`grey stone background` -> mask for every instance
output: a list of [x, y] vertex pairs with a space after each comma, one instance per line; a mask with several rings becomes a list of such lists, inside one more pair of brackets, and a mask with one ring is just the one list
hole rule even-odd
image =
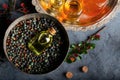
[[[107, 26], [105, 30], [104, 30], [100, 33], [101, 35], [101, 39], [98, 41], [93, 42], [96, 43], [96, 48], [88, 53], [88, 54], [83, 56], [82, 60], [76, 62], [71, 64], [68, 64], [64, 62], [60, 67], [52, 72], [49, 73], [44, 75], [31, 75], [23, 73], [16, 69], [5, 59], [5, 62], [0, 62], [0, 80], [67, 80], [64, 75], [65, 73], [65, 72], [69, 71], [73, 72], [74, 75], [72, 79], [70, 80], [120, 80], [120, 13], [119, 10], [116, 14], [116, 15], [109, 23], [105, 24]], [[98, 28], [94, 30], [90, 30], [85, 32], [81, 31], [77, 31], [67, 30], [69, 37], [71, 45], [73, 43], [77, 43], [84, 40], [90, 35], [99, 29], [100, 28]], [[82, 66], [84, 66], [84, 65], [88, 66], [89, 70], [88, 73], [83, 73], [78, 69]], [[0, 34], [0, 36], [3, 35], [5, 34]], [[2, 44], [1, 45], [2, 47]]]

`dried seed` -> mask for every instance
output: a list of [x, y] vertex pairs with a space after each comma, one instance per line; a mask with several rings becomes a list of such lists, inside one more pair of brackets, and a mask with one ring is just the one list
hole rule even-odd
[[66, 78], [71, 79], [73, 77], [73, 73], [71, 72], [67, 72], [66, 74]]
[[86, 73], [88, 72], [88, 67], [87, 66], [83, 66], [82, 69], [83, 72]]

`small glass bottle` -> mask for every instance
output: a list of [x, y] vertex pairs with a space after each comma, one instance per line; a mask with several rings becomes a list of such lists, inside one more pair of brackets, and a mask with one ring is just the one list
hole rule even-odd
[[28, 48], [37, 55], [40, 55], [46, 48], [50, 47], [53, 40], [53, 36], [55, 35], [56, 31], [53, 27], [49, 28], [47, 29], [49, 30], [43, 31], [41, 32], [32, 38], [28, 43]]

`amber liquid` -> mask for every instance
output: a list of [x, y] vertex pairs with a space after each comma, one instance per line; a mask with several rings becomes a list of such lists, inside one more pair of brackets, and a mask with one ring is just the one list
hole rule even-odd
[[109, 3], [109, 0], [40, 0], [40, 3], [44, 10], [45, 10], [50, 14], [56, 17], [60, 22], [67, 23], [76, 24], [84, 26], [88, 26], [88, 25], [92, 24], [97, 21], [102, 17], [109, 11], [110, 7], [106, 5]]

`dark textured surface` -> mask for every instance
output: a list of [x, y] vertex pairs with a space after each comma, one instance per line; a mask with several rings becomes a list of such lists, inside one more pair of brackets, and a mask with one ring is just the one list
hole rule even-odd
[[[0, 80], [68, 80], [64, 77], [64, 73], [67, 71], [69, 71], [73, 72], [74, 75], [72, 79], [70, 80], [120, 80], [120, 12], [117, 12], [116, 15], [116, 17], [107, 24], [106, 23], [107, 28], [99, 34], [101, 34], [101, 40], [96, 42], [96, 46], [95, 50], [90, 51], [89, 54], [83, 56], [82, 60], [71, 64], [63, 63], [59, 68], [52, 72], [45, 75], [31, 75], [23, 73], [17, 70], [16, 70], [6, 59], [4, 63], [0, 62]], [[93, 33], [99, 29], [94, 29], [96, 30], [86, 31], [88, 32], [76, 31], [67, 31], [69, 35], [70, 41], [70, 43], [76, 43], [80, 41], [85, 40], [87, 37], [88, 36]], [[4, 21], [0, 17], [0, 36], [4, 36], [4, 31], [5, 31], [2, 24], [3, 24]], [[84, 65], [86, 65], [90, 68], [89, 69], [88, 73], [84, 73], [80, 72], [79, 68]], [[4, 54], [2, 48], [2, 37], [0, 37], [1, 41], [0, 39], [1, 45], [0, 44], [1, 49], [0, 49], [2, 53], [0, 54], [5, 60]], [[0, 0], [0, 2], [3, 2], [5, 0]], [[0, 5], [1, 7], [1, 3]], [[2, 20], [2, 23], [1, 22]], [[7, 25], [6, 26], [7, 28]]]

